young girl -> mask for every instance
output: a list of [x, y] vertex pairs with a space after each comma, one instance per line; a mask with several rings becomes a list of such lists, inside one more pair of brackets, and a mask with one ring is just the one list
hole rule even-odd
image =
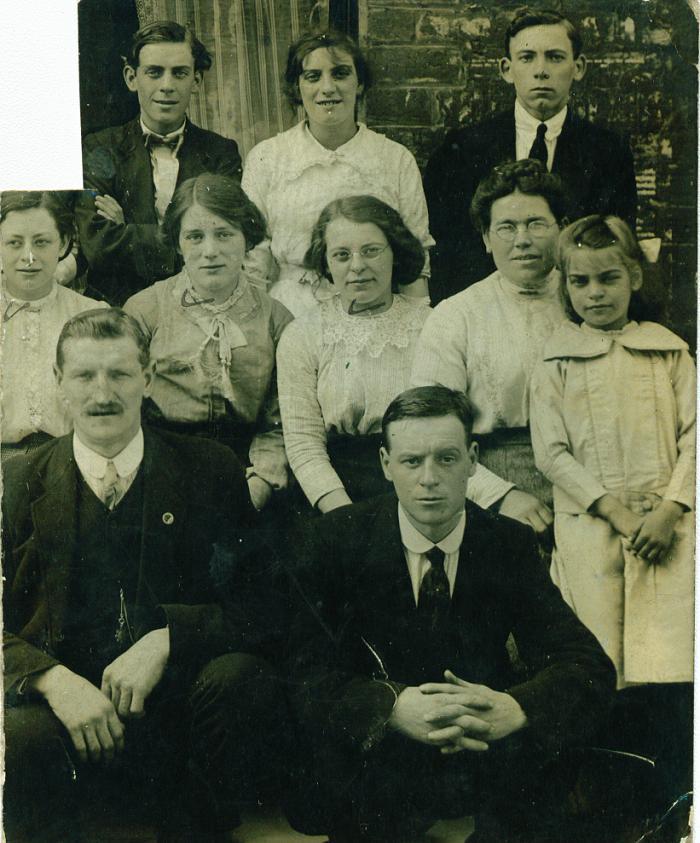
[[[684, 341], [659, 324], [629, 318], [642, 282], [641, 251], [626, 223], [616, 217], [595, 215], [579, 220], [561, 232], [558, 255], [564, 297], [571, 319], [552, 335], [533, 378], [530, 399], [531, 426], [536, 465], [554, 484], [555, 532], [556, 545], [551, 575], [580, 619], [593, 631], [616, 666], [619, 687], [644, 683], [691, 683], [693, 667], [693, 536], [695, 415], [695, 369]], [[689, 699], [690, 686], [674, 686]], [[672, 690], [655, 684], [650, 693]]]

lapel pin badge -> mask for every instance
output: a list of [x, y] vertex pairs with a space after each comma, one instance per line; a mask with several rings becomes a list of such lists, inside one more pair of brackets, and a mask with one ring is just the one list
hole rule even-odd
[[170, 512], [165, 512], [162, 516], [162, 520], [164, 524], [169, 526], [173, 524], [175, 520], [174, 515]]

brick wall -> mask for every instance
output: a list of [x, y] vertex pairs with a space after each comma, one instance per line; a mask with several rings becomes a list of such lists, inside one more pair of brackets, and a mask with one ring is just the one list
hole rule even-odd
[[[552, 2], [530, 5], [558, 9], [581, 23], [589, 66], [584, 80], [574, 85], [571, 104], [579, 114], [629, 134], [634, 152], [640, 200], [638, 231], [641, 237], [661, 237], [662, 245], [659, 263], [650, 274], [650, 283], [664, 303], [664, 318], [687, 339], [694, 338], [695, 314], [697, 142], [696, 137], [697, 78], [694, 65], [697, 54], [697, 23], [685, 0], [587, 0]], [[479, 3], [451, 0], [360, 0], [360, 39], [368, 55], [376, 81], [365, 103], [367, 124], [411, 148], [421, 167], [449, 128], [475, 122], [513, 104], [513, 89], [498, 78], [497, 64], [507, 23], [522, 2], [488, 0]]]

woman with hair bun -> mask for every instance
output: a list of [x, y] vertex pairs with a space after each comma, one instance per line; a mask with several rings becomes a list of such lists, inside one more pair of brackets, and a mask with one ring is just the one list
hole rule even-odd
[[271, 295], [284, 303], [296, 316], [333, 294], [327, 280], [304, 263], [311, 231], [321, 211], [332, 200], [352, 195], [371, 194], [396, 210], [424, 250], [423, 266], [414, 279], [402, 283], [402, 292], [409, 296], [426, 297], [429, 266], [426, 250], [434, 243], [428, 231], [428, 215], [420, 174], [413, 155], [403, 146], [357, 123], [357, 103], [371, 85], [370, 73], [365, 58], [353, 40], [342, 33], [306, 34], [289, 47], [284, 89], [293, 107], [304, 105], [305, 119], [294, 127], [258, 144], [246, 158], [242, 186], [267, 219], [270, 236], [250, 254], [246, 267], [270, 288]]
[[149, 338], [155, 373], [148, 413], [150, 422], [168, 429], [215, 439], [231, 447], [247, 467], [248, 486], [254, 505], [260, 510], [270, 499], [273, 491], [287, 486], [286, 462], [277, 398], [274, 352], [283, 329], [292, 318], [286, 308], [249, 282], [241, 267], [247, 253], [265, 237], [265, 223], [260, 213], [234, 180], [207, 172], [184, 182], [176, 191], [164, 219], [164, 232], [184, 259], [183, 271], [132, 296], [123, 308], [135, 317]]

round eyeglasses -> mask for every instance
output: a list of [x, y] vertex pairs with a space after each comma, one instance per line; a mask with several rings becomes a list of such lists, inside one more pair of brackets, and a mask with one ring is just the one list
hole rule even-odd
[[490, 229], [504, 242], [512, 242], [516, 239], [517, 234], [521, 227], [525, 228], [530, 235], [535, 238], [541, 238], [546, 236], [551, 228], [557, 225], [556, 223], [548, 223], [543, 220], [531, 220], [526, 223], [517, 224], [511, 223], [502, 223]]
[[356, 251], [345, 249], [339, 249], [335, 250], [329, 254], [328, 259], [338, 263], [346, 263], [350, 261], [354, 255], [359, 255], [363, 260], [372, 261], [378, 258], [388, 248], [389, 244], [383, 245], [378, 245], [368, 244]]

